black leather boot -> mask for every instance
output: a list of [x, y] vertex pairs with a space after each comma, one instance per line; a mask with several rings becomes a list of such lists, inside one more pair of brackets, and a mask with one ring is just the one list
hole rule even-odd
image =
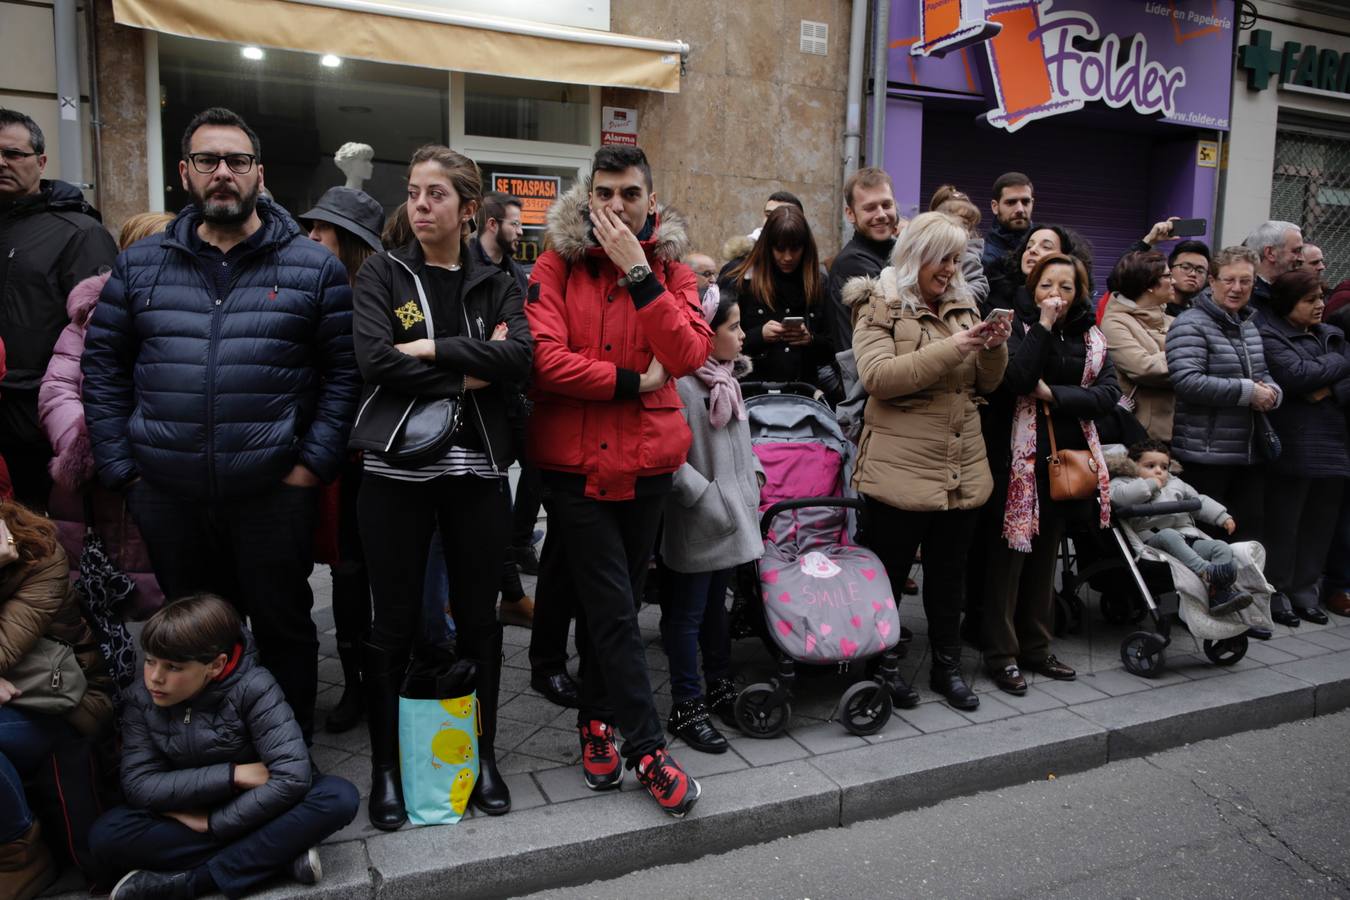
[[921, 698], [917, 691], [905, 682], [898, 668], [896, 654], [892, 651], [881, 656], [879, 664], [876, 668], [874, 677], [878, 678], [889, 690], [894, 707], [904, 709], [912, 709], [918, 706]]
[[667, 727], [670, 732], [683, 740], [693, 749], [707, 753], [718, 754], [726, 752], [729, 748], [729, 744], [725, 738], [712, 723], [707, 706], [701, 697], [673, 704]]
[[344, 690], [339, 702], [330, 712], [325, 723], [325, 730], [332, 733], [346, 732], [358, 724], [365, 708], [362, 675], [362, 645], [368, 639], [371, 625], [371, 603], [369, 587], [364, 568], [359, 561], [346, 560], [334, 567], [332, 574], [333, 596], [333, 610], [337, 636], [337, 649], [344, 677]]
[[739, 728], [735, 716], [734, 708], [739, 691], [733, 681], [728, 678], [721, 678], [710, 681], [707, 686], [706, 704], [710, 712], [717, 716], [728, 727]]
[[406, 658], [401, 665], [396, 663], [389, 651], [367, 642], [364, 648], [364, 681], [367, 698], [368, 724], [371, 740], [371, 788], [369, 800], [369, 820], [374, 827], [388, 831], [397, 830], [407, 822], [400, 777], [398, 749], [398, 691], [406, 666]]
[[480, 768], [479, 776], [470, 798], [471, 805], [487, 815], [502, 815], [510, 811], [511, 803], [509, 788], [497, 768], [495, 756], [495, 739], [498, 721], [497, 716], [502, 664], [502, 636], [499, 628], [494, 639], [480, 664], [478, 672], [477, 698], [481, 731], [478, 744]]
[[959, 710], [973, 710], [979, 707], [979, 699], [963, 679], [960, 669], [961, 647], [959, 643], [949, 645], [932, 647], [932, 664], [930, 676], [930, 688], [945, 697], [950, 705]]
[[331, 733], [340, 733], [350, 730], [358, 724], [365, 708], [363, 684], [360, 661], [361, 652], [359, 647], [338, 645], [338, 653], [344, 676], [344, 689], [341, 697], [326, 719], [325, 730]]

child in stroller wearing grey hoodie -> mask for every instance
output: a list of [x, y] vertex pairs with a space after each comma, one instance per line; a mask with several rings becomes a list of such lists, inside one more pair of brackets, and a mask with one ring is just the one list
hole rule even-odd
[[1181, 512], [1132, 518], [1124, 520], [1146, 545], [1173, 557], [1199, 576], [1209, 586], [1209, 612], [1217, 617], [1251, 606], [1254, 598], [1234, 586], [1237, 570], [1231, 547], [1224, 541], [1211, 539], [1197, 527], [1196, 520], [1223, 529], [1229, 536], [1235, 532], [1236, 522], [1223, 506], [1208, 496], [1202, 494], [1170, 472], [1171, 456], [1169, 445], [1151, 438], [1129, 447], [1128, 455], [1134, 474], [1113, 474], [1109, 491], [1113, 507], [1128, 507], [1199, 499], [1201, 507], [1198, 513]]

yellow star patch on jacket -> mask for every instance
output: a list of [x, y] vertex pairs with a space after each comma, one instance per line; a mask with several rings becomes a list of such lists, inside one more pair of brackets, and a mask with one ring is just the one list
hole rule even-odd
[[409, 301], [394, 311], [397, 315], [404, 330], [410, 330], [412, 326], [425, 320], [422, 312], [418, 304], [412, 300]]

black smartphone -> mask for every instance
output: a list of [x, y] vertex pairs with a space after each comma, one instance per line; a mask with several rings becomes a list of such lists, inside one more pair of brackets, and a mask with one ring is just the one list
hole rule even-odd
[[1207, 220], [1202, 218], [1194, 218], [1190, 219], [1179, 219], [1171, 222], [1171, 237], [1194, 237], [1204, 235], [1207, 230]]
[[799, 330], [805, 328], [806, 322], [805, 317], [785, 317], [782, 321], [785, 329], [794, 330]]

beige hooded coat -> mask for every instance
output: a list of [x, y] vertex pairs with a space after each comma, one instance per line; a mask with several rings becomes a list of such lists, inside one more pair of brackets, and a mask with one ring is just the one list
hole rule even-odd
[[859, 492], [902, 510], [936, 511], [979, 508], [989, 497], [993, 487], [978, 411], [982, 396], [998, 387], [1007, 364], [1007, 345], [963, 355], [953, 339], [958, 331], [972, 328], [981, 321], [975, 301], [947, 294], [936, 313], [915, 299], [899, 295], [894, 268], [886, 268], [878, 278], [856, 278], [844, 287], [843, 298], [855, 311], [853, 344], [860, 379], [869, 395], [853, 484]]

